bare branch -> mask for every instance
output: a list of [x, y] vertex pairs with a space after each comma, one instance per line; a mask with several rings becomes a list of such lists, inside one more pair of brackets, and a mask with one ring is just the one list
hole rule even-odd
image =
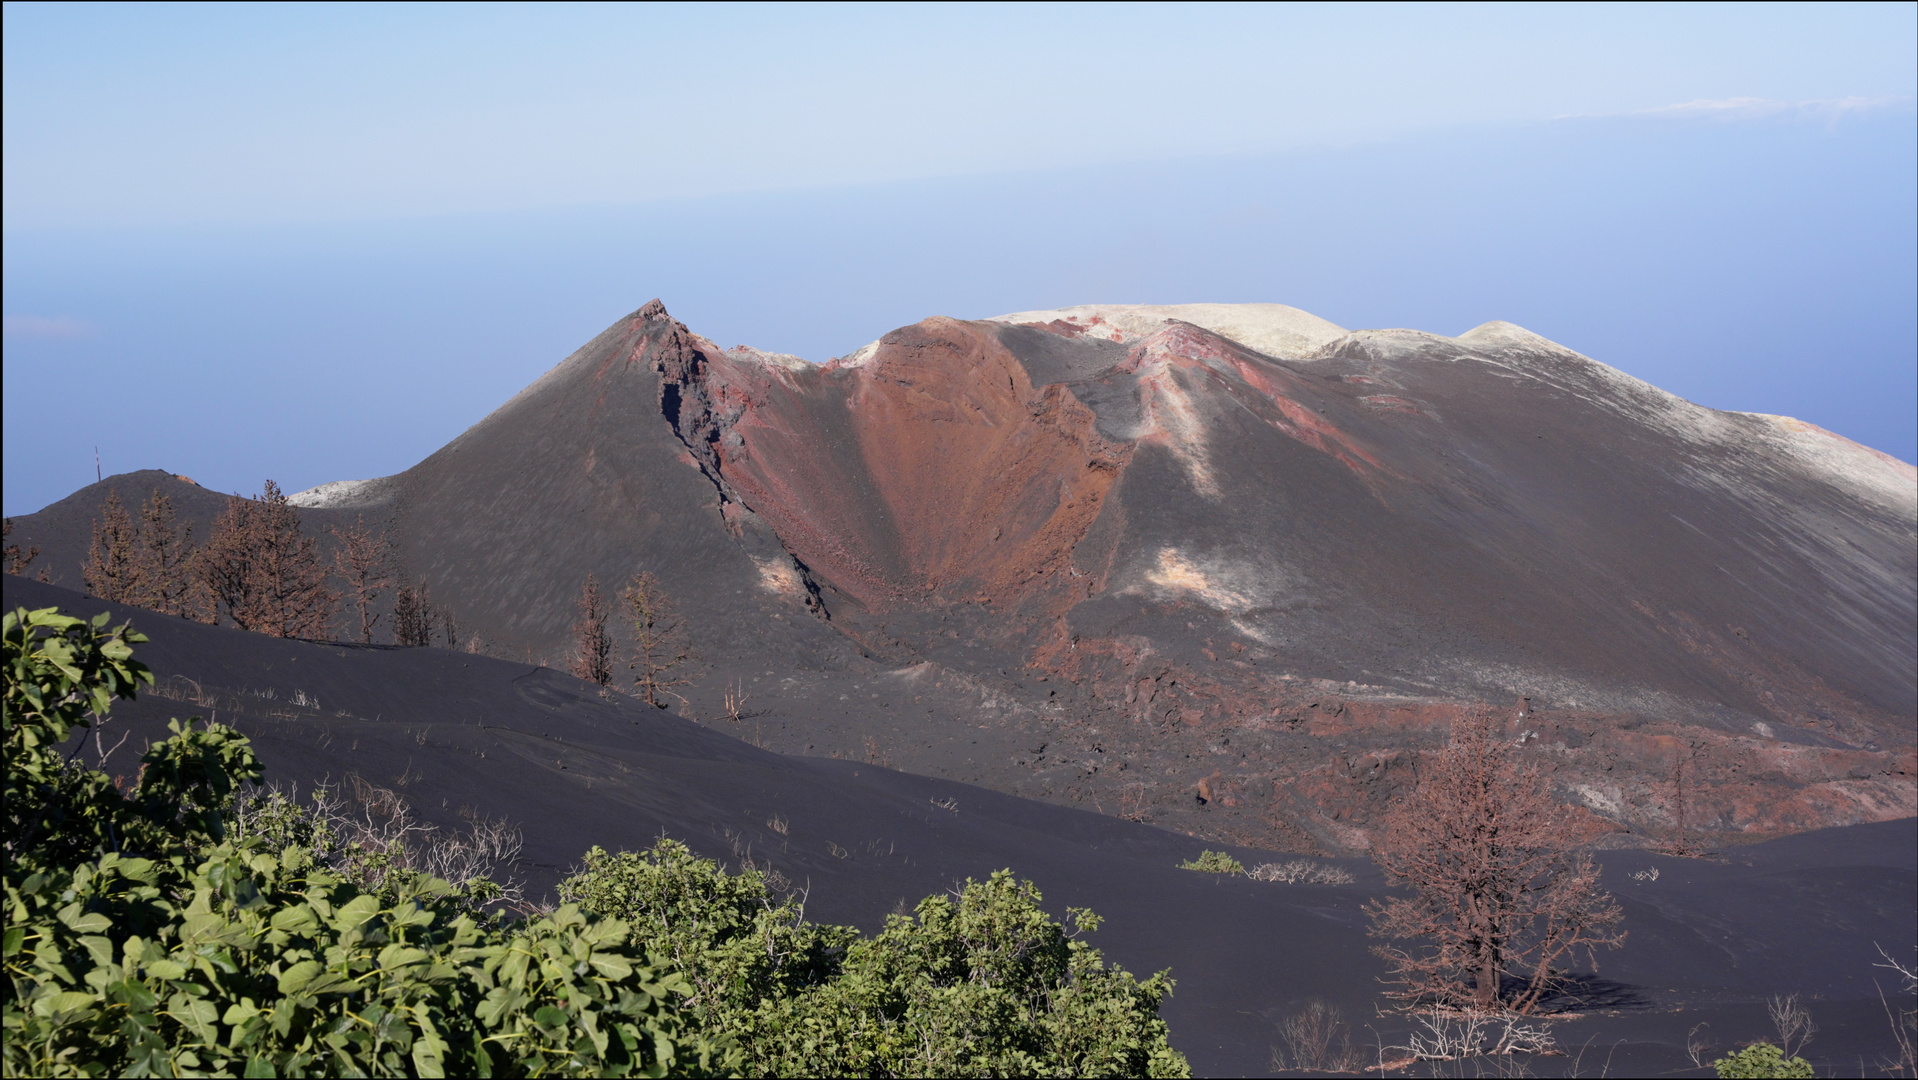
[[568, 670], [577, 677], [604, 687], [610, 683], [612, 676], [611, 644], [607, 632], [607, 613], [595, 576], [589, 573], [582, 588], [577, 608], [577, 618], [573, 627], [573, 646]]
[[633, 656], [628, 668], [635, 672], [633, 685], [643, 699], [656, 707], [665, 708], [671, 687], [684, 685], [690, 680], [676, 675], [676, 669], [687, 660], [689, 653], [683, 620], [673, 600], [650, 571], [636, 574], [620, 595], [634, 633]]
[[1600, 888], [1598, 867], [1578, 847], [1592, 837], [1575, 810], [1553, 798], [1542, 775], [1511, 760], [1509, 740], [1489, 708], [1479, 707], [1454, 724], [1450, 744], [1424, 763], [1415, 793], [1390, 809], [1373, 854], [1390, 879], [1412, 892], [1368, 904], [1374, 936], [1410, 945], [1383, 944], [1373, 950], [1391, 966], [1392, 997], [1408, 1005], [1531, 1012], [1562, 975], [1557, 965], [1580, 953], [1595, 964], [1594, 949], [1622, 944], [1622, 909]]

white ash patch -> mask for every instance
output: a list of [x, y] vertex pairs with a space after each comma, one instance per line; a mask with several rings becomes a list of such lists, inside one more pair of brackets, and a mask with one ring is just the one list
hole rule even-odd
[[1318, 351], [1317, 356], [1327, 356], [1354, 345], [1375, 361], [1390, 362], [1408, 359], [1456, 361], [1466, 354], [1457, 340], [1440, 335], [1411, 329], [1376, 329], [1353, 331], [1329, 342]]
[[1238, 304], [1197, 303], [1174, 305], [1092, 304], [1042, 311], [1029, 311], [996, 316], [984, 321], [1014, 324], [1040, 324], [1061, 321], [1084, 328], [1088, 335], [1126, 343], [1161, 332], [1173, 321], [1191, 323], [1268, 356], [1290, 359], [1304, 358], [1347, 332], [1343, 328], [1308, 312], [1281, 304], [1260, 303]]
[[1553, 341], [1510, 322], [1499, 320], [1491, 320], [1455, 337], [1459, 343], [1479, 349], [1521, 348], [1533, 351], [1544, 351], [1577, 354]]
[[368, 504], [377, 500], [379, 481], [385, 478], [327, 482], [286, 497], [289, 504], [304, 508], [334, 508]]
[[896, 680], [896, 689], [903, 693], [908, 690], [925, 691], [929, 682], [932, 688], [949, 691], [948, 701], [956, 703], [959, 699], [974, 699], [977, 704], [964, 707], [999, 712], [1011, 716], [1033, 717], [1039, 715], [1037, 710], [966, 673], [931, 661], [923, 661], [906, 667], [875, 672], [874, 679], [887, 678]]
[[789, 561], [775, 558], [754, 558], [754, 562], [758, 571], [760, 586], [767, 591], [790, 599], [803, 600], [806, 593], [805, 587], [798, 571]]
[[842, 357], [830, 361], [824, 366], [833, 370], [864, 367], [873, 360], [880, 346], [880, 342], [875, 340]]
[[[1230, 625], [1242, 635], [1269, 647], [1280, 644], [1280, 639], [1274, 635], [1250, 620], [1240, 616], [1234, 616], [1229, 621]], [[1291, 676], [1280, 676], [1289, 680]]]
[[936, 679], [942, 672], [942, 668], [930, 661], [924, 661], [901, 668], [879, 672], [875, 678], [895, 678], [905, 682], [918, 683], [923, 682], [930, 678]]
[[1132, 438], [1158, 442], [1171, 452], [1183, 468], [1196, 491], [1207, 499], [1219, 500], [1222, 494], [1212, 470], [1206, 421], [1200, 414], [1198, 403], [1182, 384], [1176, 372], [1174, 358], [1168, 350], [1148, 348], [1145, 360], [1137, 371], [1141, 429]]
[[1192, 597], [1217, 610], [1231, 614], [1242, 614], [1252, 609], [1255, 601], [1243, 588], [1245, 574], [1211, 560], [1204, 561], [1194, 560], [1176, 548], [1160, 548], [1155, 562], [1143, 574], [1143, 590], [1136, 587], [1128, 591], [1146, 591], [1164, 598]]
[[1625, 810], [1621, 792], [1603, 790], [1593, 785], [1580, 784], [1572, 786], [1571, 791], [1583, 804], [1605, 817], [1615, 820], [1624, 820]]
[[723, 353], [728, 360], [755, 364], [779, 369], [790, 372], [800, 372], [811, 369], [814, 365], [802, 358], [795, 355], [763, 351], [747, 345], [737, 345]]

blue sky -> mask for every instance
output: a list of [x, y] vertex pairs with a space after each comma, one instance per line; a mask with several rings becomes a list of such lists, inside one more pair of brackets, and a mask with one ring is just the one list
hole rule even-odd
[[1918, 5], [1607, 6], [529, 7], [6, 6], [4, 16], [5, 512], [28, 513], [91, 480], [96, 443], [107, 471], [162, 466], [223, 490], [255, 490], [267, 475], [288, 488], [399, 471], [445, 442], [614, 319], [654, 296], [708, 337], [825, 359], [931, 313], [970, 317], [1081, 302], [1277, 301], [1350, 326], [1411, 326], [1447, 334], [1506, 318], [1709, 406], [1794, 414], [1909, 460], [1918, 455], [1918, 60]]

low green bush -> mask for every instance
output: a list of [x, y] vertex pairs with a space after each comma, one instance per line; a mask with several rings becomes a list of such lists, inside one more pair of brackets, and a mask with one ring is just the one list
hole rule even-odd
[[1075, 936], [1096, 929], [1099, 919], [1089, 911], [1068, 909], [1071, 932], [1045, 915], [1037, 888], [1002, 870], [983, 882], [970, 880], [953, 896], [929, 897], [910, 916], [893, 915], [879, 934], [864, 939], [852, 928], [809, 923], [794, 895], [776, 896], [765, 875], [751, 868], [734, 876], [675, 841], [663, 840], [645, 853], [590, 852], [581, 872], [561, 885], [561, 896], [587, 911], [624, 920], [691, 985], [685, 1011], [701, 1035], [739, 1047], [748, 1073], [771, 1075], [996, 1075], [1188, 1076], [1186, 1061], [1170, 1044], [1158, 1008], [1173, 986], [1164, 971], [1141, 983]]
[[1246, 874], [1245, 868], [1237, 859], [1224, 852], [1217, 852], [1207, 850], [1196, 858], [1180, 864], [1178, 868], [1200, 872], [1230, 874]]
[[1045, 915], [1037, 889], [1004, 871], [892, 917], [878, 935], [805, 921], [802, 903], [752, 867], [736, 875], [666, 839], [644, 854], [591, 851], [554, 912], [512, 924], [484, 911], [499, 887], [479, 877], [455, 885], [331, 834], [326, 818], [279, 794], [253, 797], [247, 816], [236, 818], [236, 792], [262, 775], [247, 739], [226, 726], [171, 723], [172, 736], [148, 750], [130, 786], [68, 760], [57, 748], [153, 679], [131, 653], [141, 634], [44, 610], [5, 613], [5, 926], [0, 1000], [6, 1075], [482, 1076], [777, 1075], [1190, 1075], [1157, 1012], [1173, 985], [1165, 971], [1140, 982], [1076, 938], [1099, 924], [1090, 911], [1068, 910], [1071, 932]]
[[449, 919], [435, 904], [447, 885], [430, 879], [412, 883], [391, 906], [310, 864], [301, 849], [288, 847], [281, 857], [220, 844], [192, 869], [110, 854], [69, 874], [38, 873], [7, 887], [6, 967], [13, 990], [4, 1016], [9, 1075], [44, 1075], [651, 1075], [713, 1063], [684, 1061], [672, 977], [660, 975], [629, 947], [627, 927], [615, 919], [589, 922], [572, 906], [507, 932], [488, 931], [462, 912]]
[[224, 820], [236, 786], [261, 774], [247, 740], [228, 727], [172, 724], [173, 736], [148, 751], [130, 795], [101, 773], [67, 762], [58, 746], [152, 677], [130, 654], [139, 634], [42, 610], [4, 615], [6, 784], [4, 981], [0, 981], [5, 1073], [16, 1076], [203, 1075], [659, 1075], [733, 1072], [738, 1054], [684, 1035], [678, 1004], [683, 985], [633, 944], [627, 925], [615, 919], [587, 920], [574, 906], [514, 927], [484, 926], [465, 910], [450, 885], [422, 874], [395, 880], [391, 897], [376, 895], [314, 864], [309, 849], [227, 841]]
[[1720, 1078], [1810, 1078], [1815, 1075], [1812, 1065], [1802, 1057], [1795, 1056], [1787, 1058], [1780, 1048], [1767, 1042], [1757, 1042], [1711, 1063]]

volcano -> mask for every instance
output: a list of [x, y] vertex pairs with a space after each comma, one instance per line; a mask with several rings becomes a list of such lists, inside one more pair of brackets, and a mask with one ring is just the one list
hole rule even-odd
[[[1407, 789], [1415, 752], [1441, 742], [1450, 719], [1481, 701], [1517, 712], [1526, 753], [1626, 847], [1688, 842], [1734, 842], [1918, 814], [1918, 470], [1800, 420], [1699, 407], [1506, 322], [1451, 337], [1406, 330], [1349, 331], [1283, 305], [1088, 306], [970, 321], [931, 317], [826, 364], [707, 341], [651, 302], [612, 326], [430, 458], [394, 477], [328, 484], [296, 496], [310, 531], [362, 518], [387, 530], [403, 568], [491, 655], [560, 664], [582, 582], [654, 572], [687, 614], [698, 672], [677, 711], [777, 752], [861, 760], [1266, 849], [1361, 852], [1384, 805]], [[113, 477], [15, 523], [57, 583], [77, 584], [90, 521], [109, 487], [131, 503], [162, 489], [186, 516], [209, 521], [225, 497], [152, 469]]]

